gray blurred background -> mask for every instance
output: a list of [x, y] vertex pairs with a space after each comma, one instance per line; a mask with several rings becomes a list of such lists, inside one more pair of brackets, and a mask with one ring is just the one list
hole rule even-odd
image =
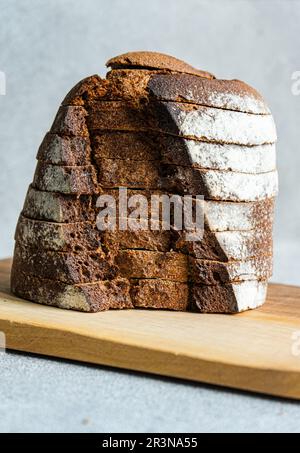
[[105, 62], [111, 57], [127, 51], [138, 50], [156, 50], [176, 56], [201, 69], [208, 70], [223, 78], [239, 78], [254, 86], [265, 96], [274, 114], [278, 130], [278, 164], [280, 175], [280, 187], [275, 232], [276, 265], [274, 279], [289, 283], [300, 283], [298, 274], [300, 243], [300, 205], [298, 201], [300, 153], [299, 145], [300, 123], [300, 97], [292, 94], [292, 73], [300, 69], [299, 25], [300, 21], [300, 0], [61, 0], [0, 0], [0, 70], [5, 72], [7, 79], [7, 95], [0, 97], [0, 239], [0, 257], [12, 255], [14, 229], [28, 185], [31, 181], [35, 166], [35, 155], [42, 138], [50, 126], [60, 102], [68, 90], [83, 77], [94, 73], [105, 74]]

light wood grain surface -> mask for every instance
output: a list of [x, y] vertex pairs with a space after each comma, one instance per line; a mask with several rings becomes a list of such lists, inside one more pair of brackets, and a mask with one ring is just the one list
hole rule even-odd
[[12, 349], [141, 371], [274, 395], [300, 399], [300, 345], [297, 349], [297, 331], [300, 338], [300, 288], [286, 285], [270, 285], [267, 304], [260, 309], [236, 315], [210, 315], [148, 310], [136, 310], [110, 311], [93, 314], [70, 311], [40, 305], [19, 299], [9, 293], [10, 260], [0, 261], [0, 331], [5, 332], [7, 348]]

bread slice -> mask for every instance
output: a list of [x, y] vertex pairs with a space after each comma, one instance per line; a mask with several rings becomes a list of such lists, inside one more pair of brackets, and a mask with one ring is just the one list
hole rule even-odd
[[30, 249], [25, 247], [20, 244], [16, 244], [14, 254], [13, 267], [15, 276], [22, 271], [26, 271], [27, 274], [46, 279], [56, 280], [68, 284], [87, 283], [91, 283], [95, 281], [108, 280], [115, 277], [117, 269], [109, 260], [107, 256], [101, 251], [90, 252], [86, 251], [78, 253], [49, 251], [34, 249]]
[[111, 67], [112, 69], [125, 68], [148, 68], [149, 70], [158, 69], [168, 72], [175, 72], [191, 74], [201, 77], [210, 78], [214, 78], [213, 75], [205, 71], [199, 70], [176, 58], [162, 53], [146, 51], [139, 51], [137, 52], [129, 52], [110, 59], [106, 64], [107, 67]]
[[151, 279], [156, 278], [181, 282], [186, 282], [189, 280], [188, 265], [188, 261], [187, 256], [179, 253], [171, 252], [162, 252], [139, 250], [120, 250], [115, 260], [115, 263], [118, 267], [121, 277], [140, 279], [149, 278]]
[[132, 303], [135, 308], [146, 308], [171, 310], [180, 311], [187, 311], [189, 308], [189, 284], [166, 280], [158, 279], [132, 279], [130, 292]]
[[272, 272], [272, 256], [266, 256], [262, 255], [254, 257], [244, 261], [236, 261], [222, 262], [196, 259], [174, 252], [163, 252], [140, 250], [120, 250], [114, 262], [118, 266], [121, 277], [139, 279], [157, 279], [170, 280], [185, 283], [189, 281], [195, 284], [213, 285], [225, 283], [252, 280], [265, 280], [271, 276]]
[[89, 139], [86, 137], [60, 135], [48, 132], [45, 137], [40, 146], [37, 155], [37, 159], [43, 163], [68, 166], [85, 166], [91, 164], [91, 148]]
[[257, 91], [242, 81], [236, 80], [222, 80], [214, 78], [205, 78], [187, 74], [166, 73], [162, 69], [154, 68], [148, 69], [144, 67], [127, 69], [113, 69], [106, 75], [106, 79], [102, 79], [97, 75], [90, 76], [82, 80], [71, 90], [63, 101], [63, 105], [83, 105], [92, 101], [122, 101], [126, 100], [135, 103], [145, 102], [150, 103], [152, 99], [171, 102], [196, 104], [205, 106], [256, 114], [269, 114], [270, 111], [265, 101]]
[[160, 124], [159, 129], [164, 132], [198, 140], [203, 140], [222, 143], [245, 145], [260, 145], [270, 143], [275, 143], [277, 139], [275, 124], [272, 115], [257, 115], [229, 110], [217, 109], [217, 108], [181, 103], [162, 102], [157, 102], [156, 113], [156, 117], [160, 119]]
[[168, 192], [174, 192], [180, 194], [199, 195], [203, 195], [206, 200], [216, 200], [246, 202], [257, 201], [276, 196], [278, 189], [278, 176], [276, 170], [265, 173], [254, 174], [248, 173], [240, 173], [218, 170], [204, 170], [196, 168], [165, 164], [161, 164], [157, 161], [140, 161], [135, 163], [135, 172], [132, 171], [132, 161], [110, 159], [102, 159], [99, 168], [99, 176], [103, 188], [111, 188], [123, 186], [133, 188], [159, 189]]
[[269, 115], [258, 115], [191, 104], [167, 102], [163, 101], [157, 103], [155, 110], [144, 109], [135, 107], [130, 102], [120, 101], [92, 101], [88, 108], [88, 127], [90, 131], [105, 130], [134, 131], [156, 131], [197, 140], [250, 146], [271, 143], [275, 143], [277, 138], [273, 117]]
[[226, 144], [214, 143], [189, 139], [185, 139], [173, 136], [164, 135], [160, 135], [159, 140], [162, 159], [162, 162], [177, 165], [190, 166], [202, 169], [221, 170], [244, 173], [251, 173], [255, 174], [269, 172], [276, 169], [276, 150], [274, 144], [270, 144], [251, 146], [246, 146], [231, 144]]
[[61, 106], [58, 111], [51, 128], [49, 132], [56, 134], [70, 136], [74, 136], [89, 137], [89, 132], [87, 127], [86, 120], [88, 114], [85, 108], [81, 106]]
[[[209, 200], [216, 200], [246, 202], [256, 201], [276, 196], [278, 189], [278, 176], [277, 171], [256, 174], [246, 173], [238, 173], [226, 171], [206, 170], [167, 164], [160, 164], [157, 162], [141, 161], [135, 164], [135, 172], [132, 171], [132, 162], [124, 160], [108, 159], [102, 159], [99, 170], [99, 179], [103, 188], [114, 188], [123, 186], [131, 188], [158, 189], [168, 192], [176, 192], [180, 194], [202, 195]], [[100, 190], [94, 165], [69, 167], [46, 164], [40, 162], [37, 166], [33, 183], [34, 189], [71, 194], [95, 194]]]
[[274, 215], [275, 202], [274, 198], [268, 198], [255, 202], [241, 202], [205, 201], [204, 205], [205, 217], [205, 221], [209, 230], [213, 232], [232, 231], [247, 231], [251, 230], [262, 229], [270, 231], [272, 227]]
[[[162, 163], [172, 164], [182, 166], [193, 166], [197, 168], [223, 170], [246, 173], [262, 173], [272, 171], [276, 169], [276, 164], [275, 145], [271, 144], [248, 147], [249, 146], [230, 145], [189, 140], [169, 135], [137, 132], [113, 131], [96, 133], [92, 138], [93, 153], [95, 162], [100, 167], [103, 163], [103, 159], [111, 159], [120, 160], [119, 165], [123, 165], [123, 160], [134, 161], [159, 161]], [[74, 161], [74, 157], [69, 160]]]
[[160, 150], [160, 146], [158, 138], [155, 134], [144, 132], [135, 132], [109, 131], [102, 131], [104, 132], [95, 133], [92, 137], [92, 143], [94, 159], [97, 165], [101, 165], [102, 159], [118, 159], [133, 161], [156, 161], [161, 159]]
[[96, 250], [101, 249], [100, 232], [94, 223], [88, 222], [64, 223], [47, 222], [42, 220], [31, 219], [24, 216], [20, 215], [17, 226], [15, 236], [15, 241], [27, 248], [34, 249], [38, 249], [54, 251], [69, 251], [78, 252], [86, 250]]
[[54, 192], [41, 191], [36, 189], [31, 185], [30, 185], [26, 196], [22, 212], [22, 215], [28, 218], [61, 223], [76, 222], [81, 222], [89, 220], [95, 222], [96, 220], [96, 214], [95, 209], [96, 199], [90, 195], [82, 195], [62, 194]]
[[177, 232], [178, 238], [174, 246], [175, 251], [188, 254], [193, 257], [199, 259], [221, 261], [227, 262], [232, 260], [237, 261], [247, 260], [260, 254], [272, 255], [273, 249], [272, 229], [261, 229], [246, 231], [236, 231], [212, 232], [205, 229], [203, 239], [198, 241], [187, 241], [185, 232], [181, 231]]
[[224, 80], [213, 78], [201, 78], [188, 74], [172, 74], [168, 75], [159, 73], [153, 75], [149, 81], [147, 87], [151, 95], [158, 99], [176, 102], [191, 103], [211, 107], [254, 114], [270, 114], [270, 111], [263, 97], [254, 89], [245, 83], [239, 80]]
[[93, 165], [81, 166], [62, 166], [47, 164], [38, 161], [32, 185], [34, 188], [42, 191], [57, 192], [69, 194], [94, 194], [99, 191], [98, 187], [97, 176], [95, 169]]
[[208, 285], [216, 285], [231, 282], [241, 282], [250, 280], [267, 280], [272, 275], [273, 265], [272, 255], [259, 255], [243, 261], [236, 261], [222, 262], [196, 259], [189, 257], [189, 269], [190, 281], [197, 285], [199, 284]]
[[158, 231], [148, 229], [135, 231], [131, 230], [105, 231], [99, 231], [96, 226], [96, 223], [87, 222], [65, 223], [59, 223], [30, 219], [21, 215], [16, 228], [15, 240], [27, 248], [48, 250], [53, 251], [72, 251], [78, 253], [85, 250], [95, 250], [103, 248], [106, 251], [116, 252], [120, 249], [126, 249], [130, 248], [135, 249], [156, 250], [164, 252], [170, 250], [172, 246], [172, 235], [170, 231], [156, 230]]
[[130, 286], [128, 280], [119, 278], [85, 284], [69, 285], [59, 281], [45, 279], [35, 276], [29, 274], [13, 267], [11, 279], [11, 288], [13, 293], [19, 297], [42, 304], [61, 308], [81, 311], [86, 312], [96, 312], [111, 309], [116, 309], [133, 308], [130, 295]]
[[267, 281], [243, 281], [245, 282], [232, 283], [220, 285], [196, 285], [191, 288], [191, 308], [202, 313], [236, 313], [260, 307], [265, 302], [267, 290]]

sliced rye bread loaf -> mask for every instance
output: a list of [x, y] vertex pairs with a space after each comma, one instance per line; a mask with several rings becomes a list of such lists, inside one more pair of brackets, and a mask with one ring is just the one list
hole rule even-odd
[[69, 285], [56, 280], [51, 280], [45, 279], [31, 275], [23, 271], [13, 267], [11, 277], [11, 291], [18, 296], [41, 304], [86, 312], [95, 312], [113, 309], [134, 308], [131, 301], [130, 292], [130, 285], [128, 280], [120, 278], [107, 280], [94, 283]]
[[[141, 77], [141, 83], [132, 90], [133, 84], [123, 83], [121, 78], [116, 77], [114, 71], [136, 71], [143, 65], [129, 64], [128, 54], [126, 58], [127, 63], [115, 63], [108, 79], [104, 81], [97, 77], [92, 77], [77, 86], [67, 97], [55, 120], [50, 132], [65, 137], [85, 137], [91, 144], [90, 164], [95, 165], [94, 136], [99, 133], [98, 128], [108, 127], [118, 130], [118, 121], [122, 130], [127, 130], [127, 125], [134, 130], [151, 130], [183, 137], [187, 134], [187, 138], [194, 138], [202, 143], [204, 138], [213, 142], [217, 141], [249, 145], [271, 144], [276, 138], [271, 117], [266, 111], [259, 115], [244, 113], [237, 111], [223, 110], [229, 101], [224, 98], [225, 106], [194, 106], [189, 103], [169, 102], [168, 96], [156, 95], [152, 86], [152, 91], [146, 85], [145, 96], [141, 95], [145, 78]], [[203, 152], [194, 152], [183, 142], [183, 159], [190, 163], [191, 171], [189, 172], [182, 167], [178, 168], [177, 155], [173, 165], [164, 165], [162, 152], [160, 159], [162, 164], [159, 169], [163, 186], [150, 187], [151, 190], [159, 189], [170, 192], [196, 194], [200, 191], [207, 197], [217, 200], [245, 201], [262, 199], [268, 196], [272, 197], [276, 192], [276, 173], [264, 179], [254, 161], [251, 161], [251, 171], [241, 171], [230, 178], [223, 173], [231, 173], [224, 170], [216, 177], [208, 171], [203, 171], [192, 168], [199, 165], [197, 156]], [[222, 248], [216, 235], [209, 230], [209, 222], [206, 222], [206, 235], [204, 239], [204, 250], [212, 249], [213, 255], [216, 255], [215, 243], [224, 255], [223, 260], [228, 262], [228, 256], [224, 252], [224, 247], [237, 253], [248, 252], [251, 248], [248, 243], [243, 249], [238, 241], [239, 235], [231, 235], [234, 240], [221, 238]], [[264, 253], [268, 248], [268, 237], [262, 238], [262, 233], [246, 231], [243, 239], [250, 242], [259, 236]], [[77, 195], [85, 192], [80, 184], [76, 182], [76, 170], [80, 176], [83, 165], [74, 171], [75, 180], [71, 183], [62, 179], [62, 186], [70, 188], [76, 195], [76, 185], [81, 189]], [[161, 76], [160, 72], [169, 72], [170, 77], [175, 69], [149, 66], [145, 63], [150, 77]], [[149, 284], [151, 289], [153, 280], [157, 289], [161, 288], [162, 297], [165, 293], [162, 282], [171, 280], [153, 279], [145, 279], [144, 292]], [[74, 253], [69, 253], [71, 262], [74, 266], [78, 276], [82, 274], [82, 263], [74, 261]], [[65, 168], [75, 168], [69, 165], [64, 167], [63, 154], [57, 153], [63, 157], [61, 161], [54, 155], [55, 163], [61, 165], [61, 174], [65, 175]], [[251, 105], [248, 101], [242, 105], [237, 98], [233, 101], [231, 96], [231, 108], [236, 101], [237, 110], [243, 110], [245, 105]], [[250, 198], [237, 186], [251, 184]], [[233, 151], [224, 152], [224, 148], [221, 148], [224, 156], [219, 160], [223, 165]], [[217, 294], [223, 294], [226, 285], [213, 285]], [[227, 311], [235, 311], [232, 301], [228, 296]], [[191, 243], [196, 246], [186, 250], [187, 255], [195, 253], [198, 243]], [[248, 178], [249, 174], [260, 178], [259, 187], [255, 193], [253, 186], [258, 183], [257, 178]], [[190, 308], [193, 298], [188, 299], [184, 309]], [[253, 295], [252, 307], [260, 303]], [[172, 306], [171, 302], [166, 300], [163, 308], [168, 308], [167, 304]], [[227, 120], [231, 121], [227, 129], [223, 122]], [[44, 190], [54, 190], [50, 183]], [[158, 290], [157, 302], [159, 306], [161, 297]], [[194, 290], [194, 285], [190, 285], [190, 290], [186, 284], [188, 292]], [[183, 233], [176, 242], [177, 246], [183, 238]], [[101, 192], [101, 176], [97, 182]], [[262, 108], [262, 101], [257, 99], [257, 104]], [[52, 252], [44, 252], [44, 256], [53, 255]], [[119, 102], [115, 102], [115, 95], [120, 96]], [[109, 113], [109, 118], [103, 115], [104, 110]], [[96, 163], [98, 178], [101, 172]], [[91, 189], [91, 199], [95, 194], [94, 189]], [[149, 56], [139, 55], [140, 60]], [[75, 158], [74, 163], [80, 162], [80, 152], [77, 162]], [[50, 161], [42, 159], [44, 165]], [[58, 184], [53, 187], [59, 186], [61, 182], [58, 177]], [[134, 166], [134, 172], [140, 171]], [[219, 164], [217, 155], [216, 168]], [[231, 186], [226, 189], [226, 183]], [[248, 291], [246, 284], [244, 291]], [[136, 95], [139, 89], [141, 94]], [[249, 123], [253, 129], [249, 129]], [[199, 124], [201, 118], [201, 128]], [[152, 161], [157, 159], [147, 159]]]

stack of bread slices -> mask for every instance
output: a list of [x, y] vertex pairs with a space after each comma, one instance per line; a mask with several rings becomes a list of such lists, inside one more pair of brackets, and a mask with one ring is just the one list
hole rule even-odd
[[[107, 63], [111, 68], [105, 79], [95, 76], [88, 77], [75, 86], [65, 98], [50, 129], [39, 148], [37, 168], [16, 229], [16, 241], [11, 280], [12, 291], [18, 296], [40, 303], [85, 311], [98, 311], [113, 308], [132, 308], [136, 307], [220, 313], [235, 313], [260, 306], [265, 300], [268, 280], [272, 273], [272, 230], [277, 180], [275, 153], [276, 132], [272, 116], [262, 97], [245, 83], [235, 80], [219, 80], [209, 73], [198, 70], [175, 58], [151, 52], [134, 52], [114, 58]], [[164, 229], [160, 221], [158, 229], [151, 229], [148, 217], [141, 220], [146, 226], [134, 231], [118, 227], [113, 231], [101, 231], [97, 226], [97, 200], [100, 195], [111, 195], [118, 201], [119, 187], [127, 188], [127, 195], [144, 195], [150, 203], [152, 195], [204, 195], [204, 234], [200, 240], [187, 240], [186, 230]]]

